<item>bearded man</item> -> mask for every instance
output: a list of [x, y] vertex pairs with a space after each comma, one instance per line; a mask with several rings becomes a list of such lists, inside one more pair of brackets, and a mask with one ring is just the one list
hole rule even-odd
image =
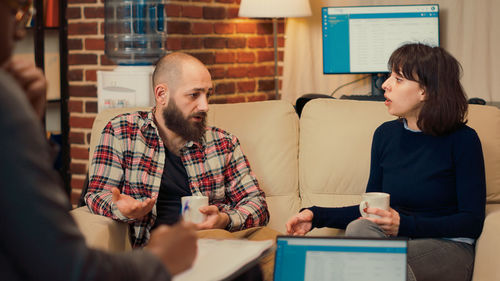
[[172, 53], [158, 60], [153, 76], [153, 83], [156, 105], [151, 111], [122, 114], [111, 120], [104, 129], [99, 144], [96, 148], [89, 172], [89, 185], [85, 200], [91, 212], [131, 223], [131, 240], [133, 248], [143, 246], [148, 242], [150, 231], [161, 224], [173, 224], [179, 220], [182, 196], [201, 195], [209, 197], [209, 206], [202, 207], [199, 211], [206, 215], [205, 221], [196, 225], [199, 230], [210, 229], [224, 229], [231, 232], [268, 224], [269, 214], [264, 193], [259, 186], [246, 157], [241, 150], [238, 138], [221, 129], [206, 126], [206, 117], [208, 110], [208, 99], [213, 90], [211, 77], [206, 67], [198, 59], [183, 53]]

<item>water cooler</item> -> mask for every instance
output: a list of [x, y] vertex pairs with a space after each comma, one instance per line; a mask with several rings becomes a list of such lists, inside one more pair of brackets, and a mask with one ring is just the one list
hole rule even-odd
[[165, 52], [166, 24], [164, 0], [105, 0], [105, 55], [119, 65], [112, 71], [97, 70], [98, 112], [110, 108], [144, 106], [150, 106], [154, 104], [154, 98], [152, 86], [152, 73], [154, 69], [153, 65]]

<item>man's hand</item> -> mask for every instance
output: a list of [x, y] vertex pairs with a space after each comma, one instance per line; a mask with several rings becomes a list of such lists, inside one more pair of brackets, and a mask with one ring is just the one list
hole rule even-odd
[[392, 236], [397, 236], [399, 231], [400, 219], [399, 213], [395, 210], [389, 207], [389, 211], [377, 208], [367, 208], [366, 213], [370, 214], [374, 214], [380, 216], [380, 218], [375, 218], [365, 217], [367, 218], [362, 217], [362, 219], [367, 219], [379, 225], [384, 231], [387, 235]]
[[229, 217], [226, 213], [220, 212], [219, 211], [218, 207], [214, 205], [210, 205], [208, 206], [204, 206], [199, 208], [199, 211], [207, 216], [204, 222], [198, 224], [197, 226], [199, 230], [208, 229], [224, 229], [229, 223], [230, 222]]
[[29, 101], [38, 117], [42, 119], [45, 114], [46, 105], [47, 83], [46, 79], [41, 69], [37, 68], [33, 62], [17, 57], [13, 57], [5, 66], [5, 70], [11, 74], [17, 81], [25, 92]]
[[314, 216], [313, 212], [310, 209], [306, 209], [289, 219], [287, 223], [286, 224], [287, 233], [290, 235], [304, 235], [311, 230], [312, 226], [312, 220]]
[[139, 219], [143, 217], [151, 211], [157, 199], [157, 194], [152, 197], [147, 199], [143, 201], [139, 201], [130, 196], [124, 194], [120, 194], [119, 188], [112, 188], [112, 199], [113, 203], [117, 206], [118, 210], [125, 216], [132, 219]]
[[197, 236], [195, 231], [196, 227], [194, 224], [182, 221], [170, 227], [165, 225], [159, 226], [151, 232], [151, 237], [149, 243], [145, 249], [150, 250], [152, 253], [160, 258], [170, 274], [175, 275], [184, 271], [191, 267], [196, 256], [197, 250]]

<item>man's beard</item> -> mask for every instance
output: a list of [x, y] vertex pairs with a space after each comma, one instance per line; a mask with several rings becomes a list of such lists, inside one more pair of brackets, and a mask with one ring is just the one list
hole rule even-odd
[[[166, 127], [187, 141], [199, 141], [203, 136], [205, 132], [206, 126], [206, 112], [198, 112], [191, 114], [185, 119], [183, 115], [175, 103], [174, 99], [170, 99], [169, 103], [166, 109], [163, 110], [163, 118], [164, 118]], [[199, 117], [202, 119], [201, 122], [192, 122], [188, 120], [192, 117]]]

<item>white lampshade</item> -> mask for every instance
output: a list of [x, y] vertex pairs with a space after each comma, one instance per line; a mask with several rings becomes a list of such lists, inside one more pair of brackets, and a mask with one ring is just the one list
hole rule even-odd
[[312, 15], [309, 0], [241, 0], [239, 12], [239, 17], [260, 18], [266, 18], [289, 17], [304, 17]]

